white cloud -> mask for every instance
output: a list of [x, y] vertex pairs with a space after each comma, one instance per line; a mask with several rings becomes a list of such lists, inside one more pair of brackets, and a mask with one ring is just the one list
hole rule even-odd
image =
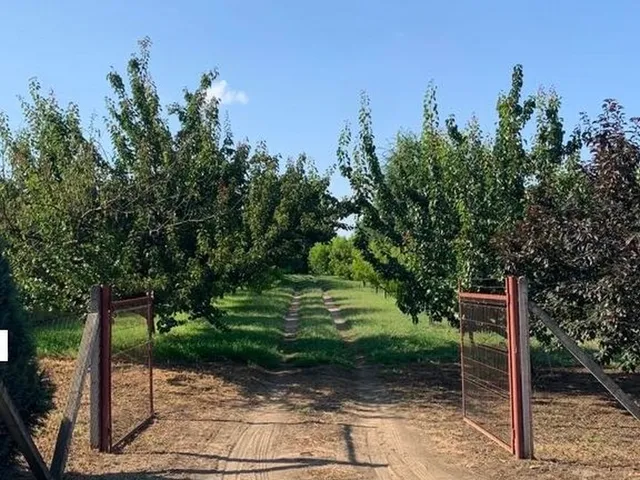
[[230, 89], [227, 82], [224, 80], [216, 80], [207, 91], [207, 99], [217, 98], [221, 104], [231, 104], [236, 103], [243, 104], [247, 104], [249, 100], [248, 95], [243, 91]]

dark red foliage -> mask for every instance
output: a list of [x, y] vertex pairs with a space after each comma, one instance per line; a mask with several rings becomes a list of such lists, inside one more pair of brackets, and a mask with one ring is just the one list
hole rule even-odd
[[601, 113], [595, 121], [585, 122], [582, 134], [583, 146], [589, 149], [590, 160], [565, 166], [552, 182], [544, 182], [531, 189], [532, 202], [513, 234], [499, 242], [509, 271], [528, 276], [534, 298], [556, 317], [572, 335], [581, 340], [597, 340], [600, 344], [600, 358], [602, 362], [619, 361], [625, 369], [632, 370], [640, 366], [640, 188], [637, 175], [640, 162], [640, 148], [637, 120], [625, 120], [622, 107], [613, 100], [606, 100]]

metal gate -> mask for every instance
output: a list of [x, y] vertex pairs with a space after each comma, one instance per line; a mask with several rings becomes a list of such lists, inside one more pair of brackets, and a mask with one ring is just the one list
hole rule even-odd
[[149, 292], [132, 297], [113, 300], [111, 286], [102, 286], [100, 306], [100, 356], [99, 409], [99, 449], [103, 452], [111, 452], [121, 448], [151, 422], [154, 417], [153, 386], [153, 345], [154, 323], [153, 292]]
[[[532, 458], [532, 437], [531, 428], [529, 354], [528, 343], [529, 337], [526, 307], [519, 298], [518, 280], [514, 277], [507, 277], [504, 288], [498, 293], [467, 292], [459, 291], [459, 304], [461, 339], [462, 407], [464, 420], [469, 424], [520, 458]], [[525, 319], [521, 325], [520, 318], [522, 309]], [[526, 293], [526, 285], [522, 290]]]

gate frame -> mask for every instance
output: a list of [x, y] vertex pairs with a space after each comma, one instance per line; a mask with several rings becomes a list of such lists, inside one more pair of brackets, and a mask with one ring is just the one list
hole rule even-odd
[[[99, 290], [98, 303], [92, 307], [98, 312], [99, 320], [99, 348], [92, 360], [91, 371], [92, 375], [91, 390], [91, 446], [104, 453], [111, 453], [127, 442], [154, 420], [155, 414], [153, 397], [154, 393], [153, 384], [153, 334], [155, 334], [154, 313], [154, 292], [150, 291], [121, 300], [112, 300], [112, 285], [101, 285], [93, 288]], [[146, 303], [136, 306], [137, 310], [146, 309], [145, 315], [148, 335], [147, 350], [149, 377], [149, 416], [137, 425], [114, 445], [112, 435], [112, 327], [114, 320], [114, 315], [120, 310], [117, 306], [119, 302], [133, 301], [146, 299]]]
[[511, 422], [511, 445], [509, 445], [467, 417], [464, 398], [465, 394], [464, 367], [464, 332], [462, 326], [462, 316], [460, 311], [461, 346], [460, 346], [462, 382], [462, 406], [463, 420], [470, 425], [501, 446], [509, 451], [519, 459], [533, 459], [533, 437], [531, 407], [531, 377], [530, 346], [527, 288], [526, 278], [509, 276], [505, 278], [505, 294], [491, 294], [464, 292], [458, 287], [458, 299], [475, 300], [486, 300], [504, 302], [506, 313], [507, 352], [509, 384], [509, 398]]

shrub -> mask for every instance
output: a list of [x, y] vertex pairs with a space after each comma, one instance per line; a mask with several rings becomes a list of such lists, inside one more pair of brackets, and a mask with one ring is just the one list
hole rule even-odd
[[318, 275], [326, 275], [330, 274], [329, 264], [331, 247], [327, 244], [317, 243], [311, 249], [309, 253], [309, 258], [308, 262], [311, 273]]
[[336, 237], [331, 242], [330, 246], [329, 267], [331, 274], [343, 278], [348, 279], [352, 279], [352, 265], [354, 254], [354, 248], [351, 241], [343, 237]]
[[353, 257], [351, 268], [353, 281], [354, 280], [362, 282], [365, 287], [368, 284], [374, 287], [379, 287], [380, 285], [379, 279], [372, 265], [364, 260], [361, 253], [357, 250], [355, 250]]
[[[8, 264], [4, 256], [2, 247], [0, 243], [0, 329], [9, 331], [9, 362], [0, 364], [0, 379], [7, 389], [19, 413], [27, 427], [32, 431], [39, 425], [52, 407], [52, 398], [53, 388], [49, 381], [39, 369], [36, 356], [36, 348], [31, 333], [30, 325], [18, 300]], [[3, 425], [0, 421], [0, 477], [5, 478], [2, 472], [14, 465], [17, 452], [15, 444], [6, 431]]]

